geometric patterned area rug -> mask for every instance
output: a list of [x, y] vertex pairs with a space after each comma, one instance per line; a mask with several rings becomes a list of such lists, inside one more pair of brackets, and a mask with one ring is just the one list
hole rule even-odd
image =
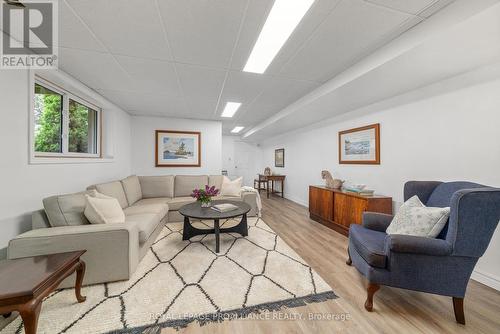
[[[215, 235], [196, 236], [187, 241], [182, 241], [182, 223], [171, 223], [167, 224], [130, 280], [83, 287], [82, 292], [87, 298], [84, 303], [77, 303], [72, 289], [59, 290], [47, 297], [43, 304], [38, 327], [38, 333], [127, 333], [157, 332], [164, 327], [182, 328], [195, 321], [202, 325], [211, 322], [229, 320], [265, 311], [273, 311], [337, 298], [329, 285], [301, 258], [260, 218], [248, 218], [248, 237], [242, 237], [238, 234], [221, 234], [220, 253], [215, 253]], [[19, 316], [0, 333], [23, 333], [22, 322]], [[199, 221], [193, 224], [199, 228], [213, 227], [210, 221]], [[237, 220], [229, 219], [221, 225], [227, 227], [237, 224]]]

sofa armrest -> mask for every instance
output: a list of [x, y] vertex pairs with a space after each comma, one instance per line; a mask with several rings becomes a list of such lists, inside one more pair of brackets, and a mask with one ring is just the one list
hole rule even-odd
[[439, 256], [449, 256], [452, 252], [452, 245], [445, 240], [415, 236], [394, 234], [392, 235], [388, 235], [385, 240], [386, 255], [390, 252], [401, 253], [406, 253]]
[[88, 250], [81, 258], [87, 263], [86, 273], [84, 279], [84, 284], [91, 284], [128, 279], [135, 270], [139, 262], [139, 233], [136, 225], [120, 224], [101, 224], [97, 225], [86, 225], [43, 228], [30, 231], [20, 235], [10, 241], [6, 255], [11, 259], [81, 250]]
[[243, 191], [242, 190], [241, 195], [242, 200], [251, 206], [251, 210], [249, 211], [248, 216], [258, 216], [259, 210], [257, 204], [257, 193], [248, 191]]
[[373, 230], [381, 232], [385, 232], [387, 228], [393, 219], [393, 215], [386, 214], [373, 212], [364, 212], [362, 219], [362, 225], [367, 228]]

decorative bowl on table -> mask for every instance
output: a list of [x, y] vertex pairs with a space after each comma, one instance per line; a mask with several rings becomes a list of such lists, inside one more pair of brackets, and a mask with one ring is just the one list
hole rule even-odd
[[344, 184], [343, 189], [347, 191], [356, 192], [360, 192], [367, 187], [366, 186], [365, 184], [354, 184], [348, 183], [350, 184]]

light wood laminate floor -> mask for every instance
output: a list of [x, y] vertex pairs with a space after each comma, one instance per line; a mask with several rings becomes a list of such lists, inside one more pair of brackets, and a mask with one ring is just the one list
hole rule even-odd
[[[164, 329], [162, 333], [229, 333], [233, 334], [280, 333], [500, 333], [500, 292], [471, 280], [469, 284], [465, 300], [466, 326], [455, 323], [451, 298], [385, 287], [381, 288], [376, 294], [374, 300], [374, 310], [371, 314], [364, 310], [365, 292], [365, 281], [355, 268], [345, 265], [347, 238], [320, 224], [309, 219], [307, 208], [285, 199], [274, 197], [267, 199], [263, 197], [263, 219], [271, 227], [306, 261], [312, 266], [333, 289], [339, 297], [338, 299], [268, 314], [271, 318], [276, 317], [302, 318], [304, 320], [234, 320], [200, 326], [194, 323], [178, 332], [173, 329]], [[347, 320], [309, 320], [309, 315], [340, 315], [348, 316]]]

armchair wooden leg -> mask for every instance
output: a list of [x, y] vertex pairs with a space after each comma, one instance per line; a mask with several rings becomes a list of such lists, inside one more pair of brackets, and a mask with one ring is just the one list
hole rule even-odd
[[347, 249], [348, 259], [346, 260], [346, 264], [350, 266], [352, 265], [352, 262], [349, 250], [349, 248]]
[[465, 320], [463, 304], [464, 306], [464, 298], [453, 297], [453, 305], [456, 321], [456, 322], [460, 324], [465, 325]]
[[367, 298], [364, 305], [366, 310], [370, 312], [372, 312], [373, 308], [373, 297], [376, 291], [377, 291], [381, 288], [380, 287], [378, 284], [368, 283], [367, 292]]

